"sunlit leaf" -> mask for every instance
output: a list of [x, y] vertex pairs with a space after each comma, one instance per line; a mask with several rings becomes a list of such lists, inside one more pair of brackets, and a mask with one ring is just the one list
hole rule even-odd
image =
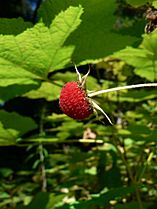
[[134, 68], [135, 66], [135, 72], [138, 76], [143, 77], [150, 81], [154, 81], [156, 78], [157, 69], [156, 65], [157, 61], [157, 50], [156, 46], [157, 42], [157, 29], [150, 34], [147, 34], [143, 36], [143, 40], [139, 48], [136, 48], [128, 47], [120, 51], [115, 53], [114, 56], [123, 60], [130, 65], [132, 65]]
[[64, 13], [63, 11], [57, 16], [56, 16], [51, 25], [50, 28], [47, 27], [41, 22], [37, 24], [32, 28], [25, 31], [17, 36], [9, 35], [0, 35], [0, 86], [5, 86], [13, 84], [36, 84], [38, 80], [47, 79], [48, 73], [57, 69], [63, 68], [66, 64], [70, 62], [71, 58], [74, 48], [74, 46], [63, 46], [64, 43], [68, 36], [77, 28], [80, 23], [80, 17], [83, 11], [81, 6], [77, 7], [69, 7]]
[[24, 95], [25, 96], [32, 99], [44, 98], [48, 101], [54, 100], [59, 98], [60, 93], [61, 89], [61, 87], [57, 85], [56, 85], [53, 83], [47, 82], [43, 82], [39, 88], [37, 90], [33, 90], [29, 92]]
[[67, 45], [75, 45], [76, 47], [72, 57], [72, 61], [76, 63], [89, 63], [92, 59], [92, 62], [98, 61], [99, 59], [104, 57], [112, 53], [117, 50], [124, 48], [127, 45], [137, 44], [137, 43], [141, 38], [140, 36], [143, 32], [144, 24], [142, 23], [140, 27], [138, 20], [131, 26], [131, 30], [129, 27], [120, 29], [117, 27], [116, 29], [116, 16], [114, 15], [116, 7], [115, 1], [113, 0], [103, 1], [105, 0], [100, 0], [94, 1], [96, 0], [88, 1], [84, 0], [68, 1], [64, 0], [60, 1], [56, 0], [46, 0], [41, 6], [39, 12], [39, 16], [41, 17], [45, 24], [49, 26], [51, 24], [51, 20], [55, 17], [56, 14], [62, 10], [65, 10], [70, 5], [76, 6], [81, 5], [84, 9], [84, 13], [82, 17], [82, 22], [74, 33], [70, 35], [65, 43]]

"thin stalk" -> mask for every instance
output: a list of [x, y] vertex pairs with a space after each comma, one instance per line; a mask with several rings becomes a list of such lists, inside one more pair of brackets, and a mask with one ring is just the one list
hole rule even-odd
[[96, 92], [88, 93], [88, 96], [91, 97], [97, 96], [97, 95], [110, 92], [122, 90], [129, 89], [139, 88], [146, 87], [157, 87], [157, 83], [146, 83], [144, 84], [137, 84], [125, 86], [117, 87], [112, 88], [98, 91]]
[[118, 147], [117, 141], [113, 139], [112, 140], [112, 141], [117, 150], [117, 151], [123, 162], [126, 167], [128, 174], [129, 177], [132, 183], [135, 187], [136, 197], [139, 205], [139, 209], [144, 209], [141, 198], [139, 189], [138, 188], [138, 182], [136, 182], [136, 180], [133, 175], [131, 168], [126, 159], [125, 156]]
[[153, 66], [154, 70], [153, 68], [154, 72], [154, 82], [156, 79], [156, 67], [155, 58], [153, 61]]
[[143, 168], [138, 179], [136, 180], [139, 182], [143, 176], [145, 172], [145, 171], [147, 168], [153, 157], [154, 153], [152, 152], [150, 152], [146, 161], [143, 166]]
[[[44, 162], [45, 158], [44, 154], [44, 150], [42, 142], [39, 142], [39, 147], [38, 145], [39, 151], [39, 155], [41, 163], [40, 167], [41, 171], [42, 186], [41, 189], [42, 192], [46, 192], [47, 190], [47, 181], [46, 174], [46, 170]], [[44, 126], [43, 122], [45, 113], [45, 108], [44, 106], [41, 112], [41, 115], [39, 127], [39, 134], [40, 136], [44, 136], [45, 134], [43, 124]]]
[[44, 162], [44, 161], [43, 146], [41, 142], [39, 145], [39, 153], [41, 164], [40, 166], [41, 172], [42, 185], [41, 190], [42, 192], [46, 192], [47, 190], [47, 185], [46, 172]]

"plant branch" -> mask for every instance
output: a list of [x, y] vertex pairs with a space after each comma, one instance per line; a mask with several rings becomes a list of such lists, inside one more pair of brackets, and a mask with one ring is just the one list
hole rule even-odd
[[144, 84], [137, 84], [125, 86], [111, 88], [103, 90], [98, 91], [96, 92], [88, 93], [88, 96], [91, 97], [97, 96], [97, 95], [110, 92], [122, 90], [129, 89], [139, 88], [146, 87], [157, 87], [157, 83], [146, 83]]
[[43, 147], [42, 143], [40, 143], [38, 149], [39, 147], [39, 153], [41, 164], [40, 166], [41, 172], [42, 185], [41, 190], [42, 192], [46, 192], [47, 190], [47, 185], [46, 172], [45, 168], [44, 159]]
[[[45, 160], [44, 151], [43, 145], [42, 142], [39, 142], [39, 147], [38, 145], [39, 151], [40, 160], [41, 164], [40, 166], [41, 172], [42, 186], [41, 190], [42, 192], [46, 192], [47, 190], [47, 186], [46, 171], [44, 161]], [[45, 105], [43, 108], [42, 106], [41, 115], [39, 127], [39, 134], [40, 136], [44, 136], [45, 134], [43, 125], [45, 124], [43, 124], [45, 113]]]

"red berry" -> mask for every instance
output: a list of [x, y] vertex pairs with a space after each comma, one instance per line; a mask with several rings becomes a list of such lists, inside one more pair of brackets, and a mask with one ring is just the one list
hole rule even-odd
[[61, 110], [67, 115], [72, 118], [75, 119], [80, 120], [84, 119], [88, 117], [93, 113], [93, 109], [90, 103], [85, 90], [80, 86], [78, 82], [69, 82], [65, 84], [61, 91], [59, 102]]

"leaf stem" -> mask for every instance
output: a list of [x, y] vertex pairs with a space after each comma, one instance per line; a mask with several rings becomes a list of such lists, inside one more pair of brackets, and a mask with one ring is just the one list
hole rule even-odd
[[122, 90], [129, 89], [139, 88], [146, 87], [157, 87], [157, 83], [146, 83], [144, 84], [137, 84], [125, 86], [111, 88], [103, 90], [98, 91], [96, 92], [88, 93], [88, 96], [91, 97], [97, 96], [97, 95], [110, 92]]

